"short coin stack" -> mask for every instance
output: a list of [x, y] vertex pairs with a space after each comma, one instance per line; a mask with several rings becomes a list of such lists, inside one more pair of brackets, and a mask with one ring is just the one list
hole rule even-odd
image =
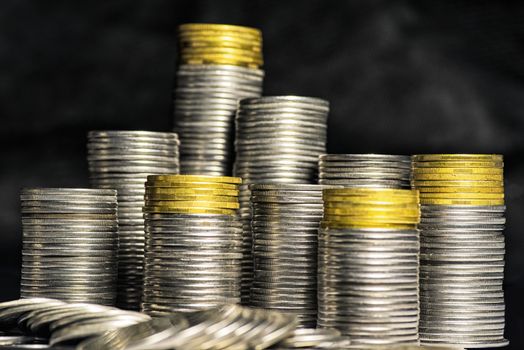
[[319, 161], [319, 183], [327, 185], [338, 185], [346, 187], [392, 188], [405, 189], [411, 188], [410, 180], [411, 172], [411, 159], [409, 156], [397, 155], [373, 154], [325, 154], [320, 156]]
[[175, 311], [193, 311], [212, 307], [226, 303], [238, 303], [240, 299], [240, 276], [242, 229], [237, 216], [238, 202], [238, 189], [241, 179], [229, 177], [178, 175], [158, 175], [147, 177], [144, 213], [146, 233], [145, 274], [144, 294], [142, 306], [143, 311], [153, 316], [161, 315]]
[[176, 77], [174, 121], [174, 129], [181, 137], [181, 173], [186, 174], [215, 175], [230, 175], [234, 156], [233, 151], [234, 121], [238, 101], [244, 98], [261, 96], [264, 73], [260, 68], [262, 64], [262, 36], [258, 29], [238, 26], [214, 24], [186, 24], [179, 27], [180, 53], [180, 63]]
[[22, 298], [40, 297], [57, 299], [72, 302], [88, 302], [107, 305], [114, 305], [116, 292], [118, 230], [117, 211], [117, 199], [115, 190], [74, 189], [70, 188], [34, 188], [21, 190], [21, 203], [23, 238], [21, 294]]
[[117, 306], [121, 308], [135, 310], [139, 309], [142, 295], [144, 248], [144, 222], [142, 210], [144, 202], [144, 183], [149, 174], [175, 173], [179, 172], [178, 138], [176, 133], [143, 131], [91, 131], [88, 135], [88, 160], [91, 186], [97, 188], [108, 188], [117, 189], [118, 195], [119, 240]]
[[432, 154], [413, 156], [413, 185], [420, 191], [421, 211], [420, 231], [421, 235], [420, 298], [421, 308], [420, 331], [421, 342], [428, 344], [455, 344], [469, 348], [504, 346], [508, 344], [504, 338], [505, 312], [503, 285], [505, 244], [503, 232], [505, 225], [504, 188], [503, 179], [503, 159], [502, 155], [462, 154]]
[[313, 184], [317, 182], [318, 172], [318, 155], [326, 153], [327, 119], [329, 108], [329, 103], [323, 99], [295, 96], [275, 96], [240, 100], [236, 121], [236, 139], [235, 143], [236, 155], [234, 175], [242, 178], [245, 185], [241, 186], [240, 203], [240, 213], [242, 222], [244, 226], [244, 252], [242, 292], [242, 303], [249, 304], [250, 288], [253, 276], [252, 242], [249, 194], [248, 184]]
[[317, 312], [317, 242], [319, 224], [323, 214], [322, 186], [318, 185], [267, 184], [254, 184], [250, 186], [253, 212], [252, 221], [254, 272], [250, 304], [255, 307], [279, 310], [283, 312], [296, 314], [301, 326], [306, 327], [315, 327]]
[[418, 232], [416, 226], [419, 220], [418, 192], [411, 190], [346, 188], [345, 189], [324, 189], [324, 216], [319, 236], [318, 295], [318, 326], [339, 329], [342, 334], [350, 337], [352, 344], [359, 345], [380, 345], [418, 342], [418, 270], [419, 248]]

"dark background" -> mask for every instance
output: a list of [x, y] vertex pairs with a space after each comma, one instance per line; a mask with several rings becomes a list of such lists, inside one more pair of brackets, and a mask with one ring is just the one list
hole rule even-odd
[[266, 79], [265, 95], [294, 94], [324, 97], [332, 102], [329, 126], [329, 151], [333, 153], [381, 152], [394, 154], [483, 152], [504, 154], [506, 159], [507, 229], [507, 264], [505, 285], [507, 304], [507, 336], [512, 342], [511, 349], [524, 349], [524, 256], [524, 216], [522, 199], [524, 191], [524, 58], [524, 2], [486, 1], [396, 1], [392, 0], [332, 1], [214, 1], [134, 0], [74, 1], [0, 0], [0, 300], [17, 298], [21, 241], [18, 192], [24, 186], [88, 186], [85, 154], [85, 134], [90, 129], [128, 129], [169, 130], [172, 124], [171, 95], [177, 50], [176, 26], [185, 22], [211, 22], [249, 25], [263, 29]]

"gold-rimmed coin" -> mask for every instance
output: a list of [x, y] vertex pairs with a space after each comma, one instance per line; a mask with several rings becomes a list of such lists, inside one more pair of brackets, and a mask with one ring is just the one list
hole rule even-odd
[[165, 207], [144, 207], [144, 212], [149, 213], [159, 213], [182, 214], [209, 214], [224, 215], [228, 215], [232, 216], [237, 215], [237, 210], [216, 208], [198, 207], [175, 208]]
[[174, 175], [150, 175], [146, 178], [148, 182], [152, 182], [161, 181], [174, 183], [181, 182], [196, 182], [215, 183], [242, 184], [242, 179], [238, 177], [222, 176], [216, 176], [194, 175]]
[[442, 180], [443, 181], [435, 180], [416, 180], [412, 183], [420, 192], [424, 191], [424, 187], [449, 187], [462, 188], [485, 187], [503, 187], [504, 185], [503, 181], [478, 181], [458, 180], [454, 181]]
[[383, 216], [384, 217], [419, 217], [421, 212], [417, 209], [401, 209], [393, 210], [395, 209], [375, 208], [362, 209], [346, 208], [324, 208], [324, 215], [336, 215], [353, 216], [357, 216], [362, 218], [367, 217]]
[[450, 160], [455, 161], [459, 160], [474, 161], [492, 161], [503, 162], [503, 156], [499, 154], [422, 154], [420, 155], [415, 155], [411, 158], [415, 161], [446, 161]]
[[160, 181], [151, 182], [147, 181], [145, 185], [146, 186], [146, 190], [154, 188], [155, 189], [214, 189], [233, 190], [238, 191], [239, 185], [233, 184], [220, 183], [212, 182], [182, 182]]
[[173, 195], [205, 195], [228, 196], [239, 196], [239, 190], [232, 190], [216, 188], [180, 188], [150, 187], [146, 187], [146, 195], [152, 196], [163, 195]]
[[482, 167], [478, 168], [455, 168], [433, 167], [427, 167], [423, 168], [413, 168], [413, 175], [424, 174], [457, 174], [461, 175], [463, 174], [486, 175], [503, 175], [503, 168]]
[[205, 30], [221, 32], [223, 31], [227, 31], [250, 34], [257, 36], [261, 36], [261, 32], [259, 29], [251, 27], [234, 25], [228, 24], [202, 23], [186, 23], [179, 26], [179, 31]]
[[413, 162], [411, 166], [415, 169], [430, 168], [503, 168], [504, 164], [502, 161], [437, 161], [432, 161], [430, 162]]
[[228, 196], [218, 196], [205, 194], [189, 195], [151, 195], [145, 194], [145, 200], [148, 201], [200, 201], [221, 202], [238, 203], [238, 197]]
[[498, 186], [496, 187], [424, 187], [419, 189], [421, 194], [434, 193], [504, 193], [504, 187]]
[[464, 199], [449, 199], [421, 198], [420, 200], [421, 204], [426, 205], [453, 205], [476, 206], [501, 206], [505, 204], [505, 201], [502, 199], [470, 199], [472, 200]]
[[416, 181], [432, 180], [443, 181], [503, 181], [503, 174], [468, 174], [460, 173], [462, 174], [450, 173], [414, 173], [412, 178]]
[[178, 201], [176, 200], [172, 201], [164, 200], [160, 201], [154, 200], [145, 200], [145, 207], [158, 207], [181, 208], [187, 208], [196, 207], [209, 208], [232, 209], [238, 209], [239, 205], [238, 201], [234, 202], [224, 202], [204, 200], [182, 201], [184, 200]]
[[429, 199], [433, 198], [438, 199], [438, 198], [443, 199], [504, 199], [504, 193], [472, 193], [456, 192], [454, 193], [421, 193], [420, 199]]

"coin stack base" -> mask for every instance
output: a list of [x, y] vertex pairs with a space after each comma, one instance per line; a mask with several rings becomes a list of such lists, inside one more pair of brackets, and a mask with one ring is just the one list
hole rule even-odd
[[21, 298], [52, 298], [70, 302], [82, 302], [113, 305], [115, 301], [117, 264], [118, 227], [116, 190], [100, 190], [61, 188], [44, 188], [42, 189], [22, 189], [21, 194], [23, 240], [22, 259]]

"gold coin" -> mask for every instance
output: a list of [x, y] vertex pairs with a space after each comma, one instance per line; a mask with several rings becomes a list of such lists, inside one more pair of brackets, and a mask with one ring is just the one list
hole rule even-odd
[[323, 228], [330, 228], [334, 229], [341, 228], [364, 229], [377, 228], [399, 230], [408, 230], [416, 228], [416, 224], [391, 224], [383, 223], [357, 222], [348, 223], [332, 222], [328, 221], [326, 222], [322, 221], [321, 224]]
[[405, 209], [415, 209], [419, 207], [418, 199], [411, 203], [391, 203], [393, 202], [372, 203], [364, 202], [366, 203], [356, 202], [324, 202], [324, 208], [346, 208], [365, 209], [372, 208], [370, 209], [379, 208], [383, 208], [388, 209], [392, 208]]
[[415, 225], [419, 223], [420, 219], [417, 217], [388, 217], [390, 216], [369, 218], [367, 217], [363, 218], [342, 216], [337, 216], [333, 215], [324, 218], [323, 221], [335, 224], [335, 223], [342, 224], [363, 224], [363, 223], [379, 225], [395, 224], [408, 225]]
[[233, 190], [238, 191], [238, 185], [212, 182], [180, 182], [162, 181], [158, 181], [152, 182], [148, 181], [145, 185], [146, 187], [146, 191], [153, 188], [158, 189], [171, 189], [175, 190], [182, 189], [195, 190], [210, 189], [214, 189]]
[[197, 36], [199, 37], [186, 38], [179, 38], [181, 51], [187, 48], [220, 47], [242, 49], [247, 50], [258, 53], [262, 53], [262, 47], [261, 42], [257, 42], [250, 39], [236, 38], [228, 36], [217, 36], [213, 37], [205, 36]]
[[432, 193], [504, 193], [504, 187], [497, 187], [423, 187], [419, 188], [421, 194]]
[[145, 197], [146, 200], [172, 201], [200, 201], [221, 202], [225, 202], [238, 203], [238, 197], [228, 196], [218, 196], [205, 194], [189, 195], [177, 194], [179, 195], [171, 195], [173, 194], [163, 195], [159, 194], [153, 195], [146, 194]]
[[225, 215], [229, 215], [233, 216], [237, 215], [237, 211], [228, 209], [220, 209], [212, 208], [214, 209], [206, 208], [191, 207], [185, 208], [177, 208], [155, 207], [144, 207], [144, 212], [149, 213], [165, 213], [188, 214], [210, 214]]
[[241, 62], [237, 60], [221, 59], [189, 59], [187, 60], [181, 60], [181, 64], [194, 65], [228, 65], [248, 68], [253, 69], [258, 69], [262, 66], [252, 63]]
[[470, 174], [483, 175], [487, 174], [494, 175], [503, 175], [503, 168], [490, 168], [486, 167], [466, 168], [454, 168], [432, 167], [426, 167], [424, 168], [417, 168], [413, 169], [413, 174], [417, 175], [420, 174]]
[[198, 200], [186, 200], [188, 201], [180, 200], [181, 201], [175, 200], [171, 201], [165, 200], [145, 200], [145, 207], [157, 207], [180, 208], [189, 208], [193, 207], [206, 208], [235, 209], [239, 209], [239, 202], [222, 202], [218, 201]]
[[421, 192], [425, 191], [424, 187], [453, 187], [458, 188], [487, 187], [503, 187], [504, 185], [503, 181], [469, 181], [465, 180], [449, 181], [436, 181], [438, 180], [430, 181], [420, 180], [416, 180], [412, 182], [414, 186]]
[[180, 188], [150, 187], [146, 187], [146, 194], [153, 196], [160, 195], [199, 195], [201, 194], [206, 195], [229, 196], [239, 196], [239, 190], [231, 190], [215, 188]]
[[420, 215], [420, 211], [417, 209], [408, 210], [410, 209], [398, 210], [374, 210], [370, 209], [366, 210], [361, 210], [338, 208], [324, 208], [324, 215], [327, 217], [332, 215], [349, 216], [357, 216], [360, 218], [365, 218], [378, 216], [383, 217], [409, 217], [418, 218]]
[[231, 31], [235, 32], [246, 33], [254, 35], [261, 35], [261, 31], [259, 29], [251, 27], [234, 25], [226, 24], [202, 23], [187, 23], [181, 25], [178, 27], [180, 31], [197, 30], [201, 30], [224, 31]]
[[504, 199], [504, 193], [469, 193], [457, 192], [455, 193], [422, 193], [420, 197], [422, 201], [422, 199], [438, 198], [445, 199]]
[[412, 165], [414, 169], [427, 168], [503, 168], [504, 164], [503, 162], [493, 161], [434, 161], [429, 162], [413, 162]]
[[415, 155], [411, 158], [416, 161], [449, 161], [447, 160], [455, 161], [459, 160], [460, 161], [492, 161], [503, 162], [503, 156], [499, 154], [423, 154], [421, 155]]
[[417, 190], [391, 189], [381, 189], [359, 188], [333, 188], [331, 189], [324, 189], [322, 193], [326, 196], [366, 196], [399, 197], [408, 197], [417, 195]]
[[505, 201], [502, 199], [470, 199], [472, 200], [464, 199], [442, 199], [428, 198], [430, 199], [421, 198], [420, 202], [424, 205], [454, 205], [477, 206], [500, 206], [505, 204]]
[[328, 197], [324, 197], [324, 202], [326, 205], [332, 203], [335, 205], [353, 205], [357, 204], [362, 205], [374, 205], [372, 206], [381, 205], [414, 205], [418, 204], [418, 196], [414, 197], [402, 198], [398, 198], [394, 197], [388, 198], [362, 197], [339, 197], [332, 196]]
[[237, 184], [241, 184], [242, 182], [241, 178], [237, 177], [223, 176], [216, 176], [194, 175], [149, 175], [147, 178], [148, 182], [151, 181], [158, 181], [181, 182], [204, 182]]
[[415, 181], [422, 180], [427, 180], [450, 181], [503, 181], [503, 175], [487, 174], [413, 174], [413, 178]]

